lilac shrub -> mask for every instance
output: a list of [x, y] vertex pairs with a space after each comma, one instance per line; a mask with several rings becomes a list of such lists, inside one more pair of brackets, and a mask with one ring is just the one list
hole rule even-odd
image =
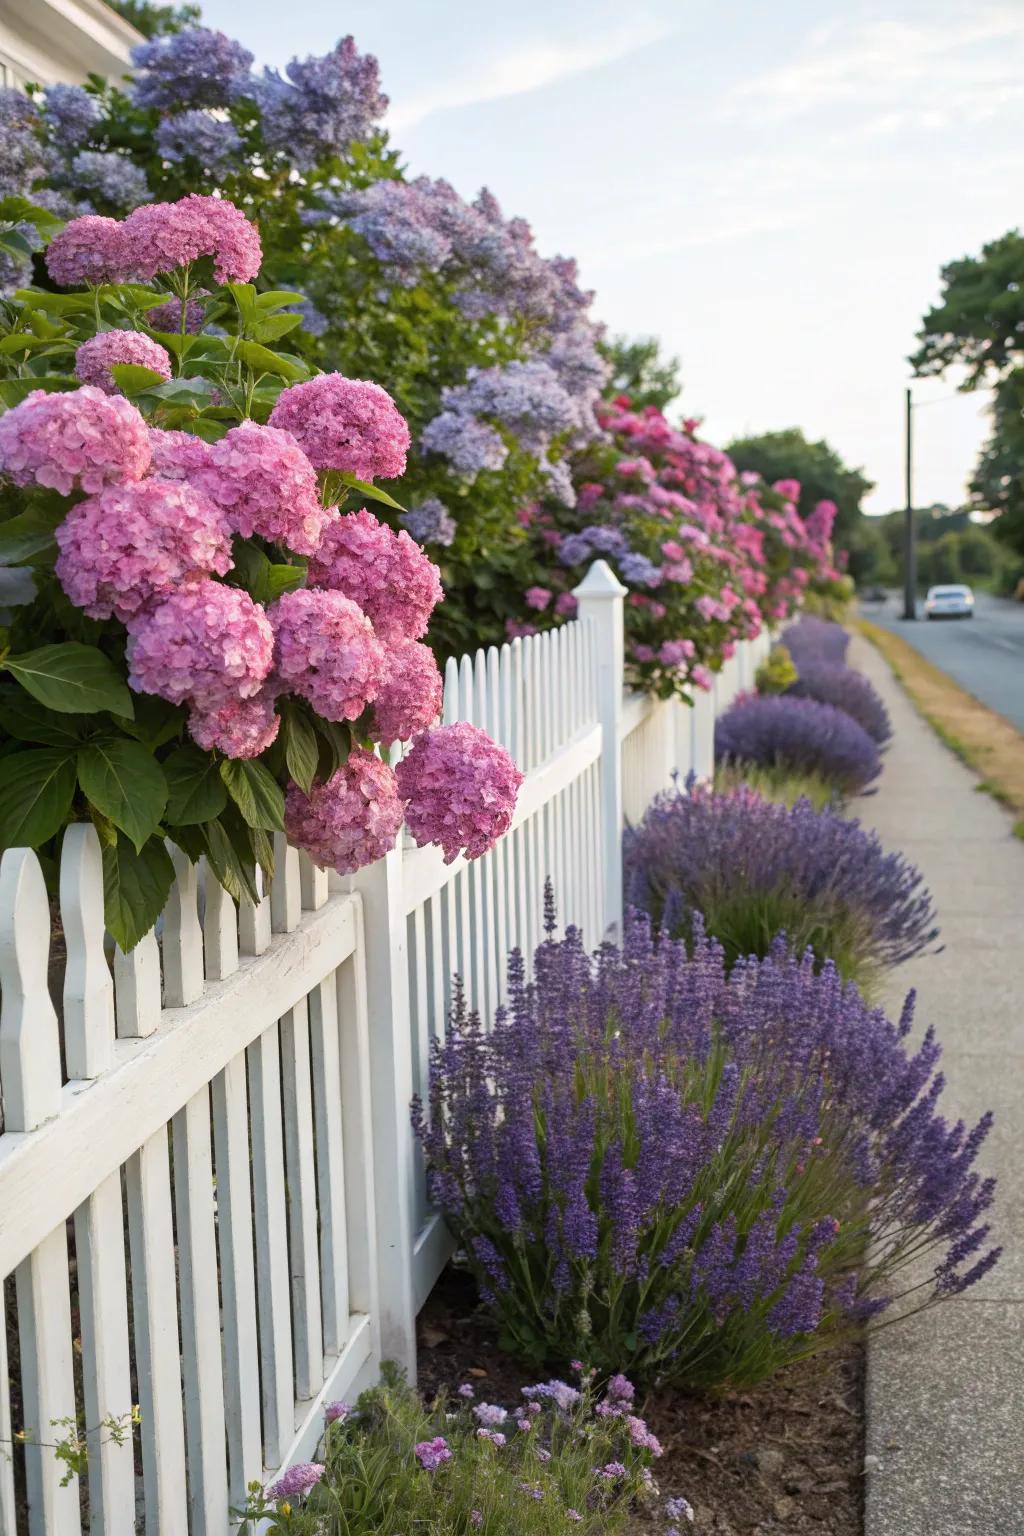
[[818, 661], [806, 661], [801, 658], [798, 664], [798, 678], [786, 691], [792, 696], [809, 698], [837, 707], [860, 724], [879, 747], [883, 746], [891, 739], [892, 729], [890, 717], [882, 699], [867, 677], [842, 663]]
[[860, 793], [877, 777], [881, 767], [877, 746], [862, 726], [843, 710], [817, 700], [786, 695], [741, 695], [715, 723], [715, 761], [737, 765], [746, 762], [802, 773], [816, 773], [833, 782], [837, 790], [846, 795]]
[[781, 932], [798, 955], [810, 946], [818, 962], [833, 961], [843, 977], [869, 983], [881, 969], [911, 958], [936, 937], [933, 906], [919, 871], [899, 853], [886, 853], [876, 834], [830, 810], [817, 810], [804, 798], [791, 807], [765, 799], [746, 785], [721, 794], [691, 781], [686, 792], [665, 792], [652, 803], [639, 827], [626, 832], [626, 888], [628, 899], [678, 936], [689, 936], [694, 914], [701, 913], [709, 934], [722, 945], [729, 965], [749, 954], [765, 957]]
[[[995, 1190], [972, 1167], [992, 1120], [951, 1125], [938, 1114], [940, 1050], [929, 1029], [916, 1052], [908, 1048], [914, 1001], [909, 997], [898, 1023], [868, 1007], [855, 986], [776, 945], [767, 958], [742, 960], [728, 972], [722, 948], [696, 928], [691, 950], [632, 915], [621, 950], [608, 943], [588, 958], [576, 929], [539, 947], [530, 985], [518, 951], [509, 961], [509, 999], [489, 1032], [457, 1002], [448, 1036], [433, 1047], [427, 1105], [414, 1108], [414, 1122], [427, 1157], [431, 1193], [463, 1246], [481, 1293], [514, 1348], [528, 1358], [560, 1363], [580, 1354], [601, 1373], [625, 1369], [643, 1379], [700, 1388], [749, 1383], [840, 1339], [911, 1291], [919, 1308], [968, 1288], [997, 1262], [984, 1219]], [[932, 1269], [923, 1287], [904, 1276], [925, 1255]]]

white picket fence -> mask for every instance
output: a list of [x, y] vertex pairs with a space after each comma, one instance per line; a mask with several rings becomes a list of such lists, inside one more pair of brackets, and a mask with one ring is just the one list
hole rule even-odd
[[[580, 619], [564, 628], [448, 665], [444, 719], [476, 722], [508, 747], [527, 775], [511, 832], [482, 860], [444, 865], [438, 850], [408, 843], [351, 879], [329, 878], [278, 838], [276, 876], [260, 904], [235, 907], [210, 874], [174, 851], [178, 880], [156, 933], [125, 957], [105, 940], [100, 853], [91, 825], [72, 826], [64, 837], [60, 874], [61, 953], [51, 943], [51, 916], [38, 859], [28, 849], [7, 850], [0, 865], [0, 1536], [74, 1536], [86, 1529], [109, 1536], [222, 1536], [252, 1482], [314, 1452], [328, 1401], [357, 1394], [389, 1357], [415, 1370], [414, 1320], [451, 1251], [447, 1232], [429, 1205], [409, 1117], [410, 1097], [424, 1087], [430, 1040], [444, 1029], [455, 973], [485, 1019], [502, 999], [507, 952], [539, 942], [545, 877], [555, 883], [561, 924], [577, 923], [592, 944], [621, 923], [621, 830], [677, 772], [710, 772], [714, 715], [750, 680], [766, 641], [744, 646], [695, 709], [623, 694], [622, 587], [600, 561], [579, 588]], [[86, 1488], [63, 1476], [51, 1444], [67, 1432], [65, 1421], [85, 1426], [89, 1447]], [[141, 1421], [121, 1442], [103, 1424], [128, 1416], [138, 1402]]]

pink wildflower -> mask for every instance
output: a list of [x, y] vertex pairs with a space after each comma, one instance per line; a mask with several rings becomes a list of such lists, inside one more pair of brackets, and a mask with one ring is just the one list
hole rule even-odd
[[287, 1469], [283, 1475], [267, 1488], [266, 1494], [268, 1499], [279, 1501], [289, 1497], [300, 1497], [309, 1493], [321, 1480], [326, 1470], [324, 1464], [310, 1463], [296, 1463]]
[[292, 432], [315, 468], [345, 471], [364, 481], [404, 474], [410, 438], [409, 428], [389, 394], [374, 382], [349, 379], [338, 373], [328, 373], [283, 389], [269, 417], [270, 425]]
[[443, 682], [432, 653], [428, 647], [417, 641], [401, 641], [386, 651], [383, 676], [374, 704], [374, 725], [371, 733], [375, 739], [387, 745], [395, 741], [407, 741], [434, 723], [440, 713], [443, 699]]
[[129, 684], [135, 691], [153, 693], [175, 704], [189, 699], [203, 714], [257, 694], [269, 675], [273, 657], [273, 632], [263, 609], [244, 591], [206, 579], [177, 591], [148, 614], [131, 621], [128, 648]]
[[112, 483], [140, 480], [150, 466], [151, 452], [146, 423], [137, 408], [121, 397], [110, 397], [94, 387], [86, 386], [65, 394], [35, 391], [0, 417], [0, 472], [20, 487], [33, 483], [68, 494], [75, 489], [96, 493]]
[[215, 708], [195, 707], [190, 711], [188, 725], [193, 740], [204, 750], [216, 749], [231, 759], [247, 759], [257, 757], [271, 746], [279, 734], [280, 720], [276, 713], [272, 694], [261, 693], [252, 698], [231, 700]]
[[378, 635], [389, 645], [402, 639], [419, 639], [426, 631], [432, 610], [443, 597], [438, 569], [405, 530], [396, 533], [364, 509], [335, 519], [327, 528], [317, 550], [309, 562], [309, 584], [337, 590], [360, 605], [371, 620]]
[[291, 434], [246, 420], [229, 430], [209, 451], [209, 466], [199, 479], [203, 489], [224, 511], [231, 529], [245, 537], [255, 535], [307, 556], [315, 551], [329, 522], [338, 514], [322, 506], [315, 471]]
[[332, 868], [340, 874], [350, 874], [383, 856], [394, 846], [402, 821], [402, 809], [393, 770], [363, 748], [353, 749], [344, 765], [325, 783], [314, 784], [308, 797], [294, 784], [289, 785], [285, 798], [285, 824], [290, 842], [305, 850], [318, 866]]
[[305, 698], [323, 718], [331, 721], [355, 720], [378, 694], [385, 667], [385, 652], [362, 608], [338, 592], [305, 589], [287, 592], [272, 605], [268, 613], [275, 637], [275, 674], [284, 688]]
[[485, 853], [510, 826], [523, 776], [507, 752], [477, 727], [462, 721], [424, 733], [395, 770], [400, 792], [407, 804], [406, 821], [418, 845], [435, 842], [444, 850], [444, 862], [451, 863], [462, 851], [470, 860]]
[[134, 331], [111, 330], [99, 332], [82, 343], [75, 352], [75, 374], [83, 384], [94, 385], [108, 395], [122, 394], [111, 371], [113, 364], [130, 364], [146, 368], [160, 375], [163, 380], [171, 379], [171, 358], [163, 347], [142, 333]]
[[352, 1411], [350, 1404], [341, 1400], [330, 1403], [326, 1407], [324, 1413], [326, 1423], [344, 1422]]
[[263, 254], [257, 228], [230, 200], [191, 193], [177, 202], [148, 204], [136, 208], [123, 223], [124, 234], [131, 271], [145, 282], [205, 257], [212, 255], [217, 282], [250, 281], [257, 275]]
[[88, 214], [72, 220], [54, 237], [47, 248], [45, 258], [47, 270], [52, 280], [61, 287], [122, 282], [129, 274], [123, 224], [117, 220], [93, 214]]
[[214, 572], [224, 574], [232, 565], [228, 537], [215, 509], [185, 483], [153, 478], [109, 487], [73, 506], [55, 533], [60, 552], [54, 568], [69, 599], [94, 619], [115, 617], [125, 623], [152, 603]]
[[452, 1453], [444, 1437], [436, 1437], [432, 1440], [420, 1442], [415, 1445], [414, 1452], [424, 1469], [432, 1471], [452, 1459]]

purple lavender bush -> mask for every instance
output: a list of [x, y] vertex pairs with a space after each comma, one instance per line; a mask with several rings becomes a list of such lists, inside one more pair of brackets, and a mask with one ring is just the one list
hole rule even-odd
[[800, 773], [816, 773], [833, 783], [842, 794], [855, 794], [865, 789], [880, 772], [881, 764], [877, 746], [862, 726], [842, 709], [813, 699], [782, 695], [742, 694], [716, 722], [715, 730], [715, 761], [729, 765], [749, 762]]
[[892, 729], [890, 717], [882, 699], [868, 678], [861, 673], [841, 663], [814, 661], [799, 664], [797, 680], [786, 690], [790, 696], [810, 698], [837, 707], [859, 723], [880, 748], [891, 739]]
[[[621, 950], [609, 943], [589, 958], [575, 929], [538, 947], [531, 985], [518, 951], [509, 958], [509, 1001], [489, 1033], [457, 1003], [448, 1037], [433, 1046], [428, 1105], [414, 1108], [414, 1122], [427, 1157], [431, 1192], [459, 1240], [507, 1343], [527, 1358], [561, 1363], [579, 1354], [596, 1369], [697, 1388], [748, 1384], [838, 1340], [911, 1291], [917, 1308], [965, 1290], [999, 1258], [983, 1219], [995, 1188], [972, 1168], [992, 1119], [987, 1114], [972, 1131], [939, 1116], [938, 1047], [930, 1030], [915, 1053], [907, 1048], [914, 1002], [909, 997], [898, 1024], [865, 1004], [856, 987], [777, 946], [767, 958], [743, 960], [727, 972], [722, 948], [697, 930], [691, 951], [633, 913]], [[903, 1274], [913, 1259], [917, 1278], [923, 1254], [932, 1267], [923, 1288]]]
[[876, 834], [830, 810], [817, 810], [804, 798], [791, 807], [766, 799], [745, 785], [721, 794], [690, 779], [686, 792], [668, 791], [655, 799], [638, 828], [627, 830], [624, 850], [627, 899], [679, 938], [691, 935], [694, 914], [701, 913], [707, 933], [721, 945], [728, 965], [747, 955], [766, 956], [781, 933], [799, 956], [810, 947], [818, 964], [832, 960], [842, 977], [870, 986], [882, 969], [909, 959], [936, 937], [935, 912], [919, 871], [899, 853], [886, 853]]
[[849, 643], [849, 634], [841, 624], [812, 615], [803, 615], [784, 630], [780, 638], [799, 670], [802, 663], [821, 662], [836, 664], [844, 664]]

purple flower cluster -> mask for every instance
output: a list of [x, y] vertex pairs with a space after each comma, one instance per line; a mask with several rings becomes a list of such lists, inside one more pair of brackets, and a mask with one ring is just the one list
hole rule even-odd
[[194, 26], [140, 45], [133, 50], [131, 57], [137, 73], [133, 89], [134, 102], [139, 107], [175, 111], [185, 108], [226, 107], [245, 88], [254, 56], [249, 51], [220, 31]]
[[667, 792], [653, 802], [639, 827], [626, 832], [625, 859], [627, 898], [672, 931], [688, 935], [695, 912], [702, 914], [708, 932], [722, 944], [730, 963], [750, 952], [765, 956], [781, 931], [799, 954], [810, 945], [819, 961], [832, 960], [847, 975], [908, 960], [936, 937], [934, 908], [919, 871], [899, 853], [886, 853], [875, 833], [832, 811], [817, 811], [804, 799], [791, 808], [765, 799], [745, 786], [723, 794], [690, 781], [687, 793]]
[[447, 507], [437, 497], [428, 497], [400, 516], [402, 526], [418, 544], [435, 543], [443, 547], [451, 547], [458, 527]]
[[861, 725], [842, 709], [813, 699], [786, 695], [743, 695], [717, 720], [715, 730], [715, 757], [719, 762], [750, 762], [800, 773], [818, 774], [832, 782], [844, 794], [857, 794], [867, 787], [882, 769], [877, 746]]
[[859, 723], [879, 747], [884, 746], [890, 740], [892, 733], [890, 717], [882, 699], [867, 677], [842, 663], [804, 660], [798, 664], [798, 679], [787, 691], [790, 695], [815, 699], [819, 702], [835, 706]]
[[81, 150], [73, 159], [70, 168], [70, 182], [80, 193], [120, 210], [129, 210], [149, 201], [152, 196], [144, 171], [125, 155], [112, 151]]
[[286, 69], [287, 81], [271, 69], [245, 86], [244, 93], [252, 96], [260, 108], [263, 139], [270, 152], [286, 154], [300, 170], [306, 170], [325, 157], [343, 155], [352, 143], [367, 139], [388, 107], [388, 99], [380, 90], [379, 66], [374, 56], [360, 54], [352, 37], [347, 36], [325, 55], [292, 60]]
[[799, 670], [803, 661], [844, 664], [849, 644], [849, 634], [840, 624], [811, 615], [805, 615], [786, 627], [780, 638]]
[[743, 960], [728, 972], [721, 949], [697, 926], [690, 951], [633, 914], [621, 950], [607, 944], [590, 959], [575, 930], [538, 948], [530, 985], [519, 953], [510, 959], [508, 1001], [489, 1032], [458, 1001], [448, 1035], [433, 1045], [428, 1106], [415, 1106], [414, 1122], [428, 1159], [431, 1192], [467, 1251], [484, 1295], [521, 1350], [568, 1360], [581, 1336], [598, 1370], [630, 1369], [695, 1387], [752, 1381], [848, 1330], [850, 1322], [890, 1302], [908, 1255], [934, 1252], [933, 1280], [923, 1302], [969, 1287], [997, 1261], [983, 1219], [995, 1187], [972, 1167], [991, 1120], [951, 1125], [939, 1115], [938, 1046], [929, 1030], [916, 1052], [909, 1049], [912, 998], [897, 1023], [867, 1006], [855, 987], [776, 946], [768, 958]]
[[[462, 474], [473, 475], [473, 462], [466, 449], [460, 428], [469, 433], [468, 442], [474, 444], [479, 440], [481, 451], [488, 442], [495, 457], [506, 449], [504, 440], [494, 425], [511, 433], [524, 451], [545, 462], [553, 439], [582, 425], [579, 400], [573, 398], [562, 385], [554, 369], [542, 359], [516, 361], [482, 370], [470, 370], [466, 384], [446, 387], [441, 394], [442, 412], [423, 429], [422, 446], [445, 455]], [[479, 467], [501, 467], [486, 460]], [[485, 435], [477, 437], [479, 427], [485, 428]]]
[[45, 124], [48, 136], [52, 142], [66, 149], [79, 146], [88, 140], [100, 117], [100, 108], [96, 97], [80, 86], [61, 83], [47, 85], [45, 96]]
[[242, 141], [234, 125], [228, 120], [219, 119], [200, 109], [191, 109], [160, 120], [156, 133], [157, 152], [165, 159], [174, 162], [193, 160], [208, 173], [221, 171], [230, 167], [241, 151]]

